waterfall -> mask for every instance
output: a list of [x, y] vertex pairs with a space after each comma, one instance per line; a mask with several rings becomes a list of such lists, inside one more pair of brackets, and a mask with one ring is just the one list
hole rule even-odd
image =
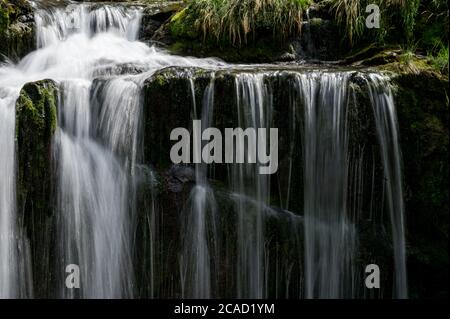
[[112, 32], [131, 40], [135, 40], [139, 29], [141, 14], [141, 9], [137, 7], [126, 7], [106, 5], [100, 7], [96, 7], [89, 4], [69, 4], [64, 9], [58, 8], [48, 8], [37, 10], [35, 17], [36, 23], [37, 47], [40, 48], [55, 44], [65, 40], [70, 36], [77, 33], [85, 34], [92, 37], [97, 34], [107, 32]]
[[[269, 70], [249, 70], [248, 66], [232, 66], [216, 60], [175, 56], [137, 40], [142, 8], [137, 5], [79, 4], [70, 3], [63, 7], [47, 8], [39, 4], [35, 13], [37, 49], [15, 65], [6, 63], [0, 66], [0, 218], [0, 298], [31, 297], [29, 244], [16, 208], [15, 104], [24, 83], [50, 78], [58, 85], [58, 123], [52, 146], [56, 182], [54, 215], [57, 241], [55, 261], [57, 298], [123, 298], [142, 297], [136, 287], [146, 285], [149, 297], [159, 297], [162, 291], [185, 298], [217, 298], [227, 296], [242, 298], [292, 297], [323, 298], [341, 298], [360, 297], [355, 278], [361, 270], [357, 264], [359, 225], [354, 217], [360, 209], [348, 199], [353, 187], [364, 188], [355, 171], [363, 171], [363, 157], [353, 164], [349, 132], [348, 106], [352, 92], [350, 81], [355, 72], [333, 71], [313, 71], [301, 68], [287, 71], [293, 79], [286, 90], [268, 81], [276, 73]], [[282, 183], [279, 175], [260, 175], [260, 164], [237, 163], [224, 165], [226, 190], [219, 196], [206, 163], [195, 163], [195, 182], [185, 203], [176, 216], [180, 242], [167, 244], [159, 237], [158, 195], [146, 193], [146, 212], [140, 212], [141, 183], [150, 181], [153, 186], [159, 168], [144, 160], [143, 86], [146, 79], [167, 66], [198, 67], [208, 70], [200, 75], [210, 81], [198, 83], [189, 73], [187, 96], [192, 95], [192, 119], [201, 119], [203, 129], [227, 123], [243, 129], [276, 127], [280, 117], [285, 117], [295, 136], [288, 140], [287, 181], [275, 191], [271, 182]], [[392, 92], [386, 79], [378, 74], [363, 74], [367, 80], [384, 174], [385, 208], [390, 217], [395, 268], [394, 287], [396, 297], [407, 298], [405, 230], [399, 134]], [[223, 101], [215, 97], [222, 91], [222, 69], [226, 69], [231, 80], [232, 117], [221, 123], [214, 123]], [[145, 238], [146, 265], [136, 265], [138, 222], [148, 222]], [[80, 267], [81, 290], [67, 289], [65, 285], [66, 266], [73, 263]], [[282, 95], [276, 89], [291, 94], [287, 114], [277, 114], [275, 95]], [[162, 269], [168, 261], [175, 263], [167, 272], [179, 269], [166, 283]], [[230, 213], [220, 206], [221, 195], [227, 198]], [[159, 256], [174, 248], [174, 260]], [[201, 105], [195, 95], [205, 83]], [[255, 155], [246, 148], [243, 152], [250, 163]], [[143, 284], [136, 269], [146, 267]], [[292, 154], [299, 149], [300, 161], [293, 160]], [[232, 220], [223, 222], [223, 216], [232, 216]], [[226, 248], [222, 240], [233, 242]], [[303, 171], [299, 179], [295, 171]], [[278, 195], [279, 202], [272, 201]]]
[[16, 167], [15, 122], [16, 112], [15, 103], [19, 95], [20, 89], [25, 82], [21, 78], [21, 74], [9, 63], [0, 66], [0, 150], [1, 148], [0, 157], [0, 299], [7, 298], [15, 298], [32, 297], [32, 292], [29, 243], [22, 230], [18, 228], [19, 224], [16, 203]]
[[394, 252], [395, 273], [394, 296], [398, 298], [407, 298], [406, 255], [404, 223], [404, 211], [402, 181], [401, 170], [401, 157], [398, 133], [398, 126], [394, 101], [389, 82], [383, 76], [376, 74], [370, 74], [368, 79], [369, 91], [375, 118], [377, 134], [381, 148], [381, 156], [385, 178], [385, 186], [387, 198], [387, 206], [389, 213], [391, 224]]
[[[130, 216], [129, 198], [133, 187], [133, 174], [138, 144], [138, 124], [140, 112], [139, 91], [136, 84], [125, 77], [108, 79], [102, 91], [92, 89], [91, 71], [96, 62], [80, 60], [80, 78], [65, 80], [61, 83], [62, 94], [59, 115], [59, 126], [55, 139], [54, 154], [57, 165], [57, 198], [58, 236], [61, 243], [59, 252], [61, 265], [79, 264], [82, 281], [82, 287], [78, 295], [62, 286], [60, 297], [109, 298], [133, 297], [133, 272], [130, 245], [132, 237], [133, 215]], [[63, 13], [59, 9], [55, 12], [44, 11], [37, 21], [42, 38], [38, 37], [39, 45], [51, 46], [69, 42], [68, 36], [81, 37], [87, 41], [96, 41], [90, 37], [104, 35], [106, 40], [110, 37], [127, 40], [133, 40], [138, 32], [136, 27], [126, 28], [139, 19], [139, 11], [135, 9], [128, 9], [105, 6], [91, 11], [85, 6], [68, 7]], [[92, 103], [91, 91], [99, 95], [100, 105]], [[83, 71], [81, 65], [86, 63], [88, 68]], [[49, 26], [39, 25], [45, 21]], [[68, 21], [76, 25], [67, 26]], [[96, 115], [96, 105], [99, 110]]]
[[[90, 102], [91, 82], [78, 80], [71, 82], [62, 82], [63, 97], [59, 115], [61, 124], [55, 138], [55, 155], [59, 179], [57, 184], [58, 198], [57, 214], [59, 218], [58, 227], [61, 245], [62, 265], [76, 264], [80, 266], [81, 276], [84, 280], [81, 296], [89, 298], [115, 298], [131, 296], [132, 272], [130, 252], [131, 225], [128, 215], [128, 196], [130, 181], [126, 167], [114, 153], [115, 147], [123, 136], [127, 137], [128, 129], [127, 117], [118, 119], [105, 116], [101, 118], [97, 131], [109, 133], [109, 125], [105, 125], [106, 120], [115, 125], [116, 134], [110, 134], [109, 148], [96, 141], [97, 136], [90, 128], [96, 124], [90, 121], [92, 109]], [[133, 93], [126, 84], [116, 89], [122, 94]], [[139, 95], [126, 95], [130, 100], [139, 98]], [[107, 114], [108, 106], [104, 106], [102, 115]], [[63, 291], [71, 291], [63, 287]], [[130, 145], [136, 144], [133, 140]], [[105, 99], [105, 103], [111, 102]], [[136, 113], [130, 112], [130, 116]]]
[[[237, 298], [264, 298], [266, 294], [265, 262], [266, 258], [265, 251], [264, 228], [265, 222], [263, 208], [268, 203], [269, 189], [269, 175], [260, 175], [258, 164], [247, 164], [233, 164], [231, 168], [231, 186], [234, 192], [251, 197], [256, 199], [256, 204], [249, 206], [242, 196], [238, 197], [236, 201], [238, 235], [237, 268]], [[264, 73], [256, 74], [243, 73], [236, 77], [235, 84], [237, 104], [238, 126], [244, 129], [249, 128], [269, 128], [271, 121], [271, 106], [270, 96], [264, 83]], [[256, 156], [247, 150], [244, 157]]]
[[[23, 242], [16, 231], [15, 196], [15, 147], [14, 143], [15, 121], [15, 102], [24, 83], [50, 77], [59, 84], [61, 91], [58, 119], [59, 124], [54, 139], [54, 157], [57, 164], [57, 211], [60, 274], [64, 277], [66, 265], [74, 263], [80, 265], [82, 291], [74, 293], [64, 287], [64, 278], [58, 278], [60, 288], [59, 297], [119, 298], [133, 296], [133, 275], [130, 244], [134, 228], [136, 167], [139, 163], [140, 141], [140, 90], [143, 81], [158, 69], [171, 65], [200, 66], [209, 67], [223, 64], [212, 59], [197, 59], [172, 56], [135, 40], [138, 32], [142, 8], [133, 6], [82, 4], [70, 4], [64, 7], [47, 8], [43, 7], [35, 12], [37, 50], [24, 57], [17, 65], [6, 64], [0, 68], [0, 117], [5, 124], [0, 127], [0, 144], [2, 148], [0, 171], [0, 226], [2, 239], [0, 246], [0, 297], [13, 297], [26, 290], [20, 287], [19, 281], [28, 277], [19, 270], [25, 268], [25, 246], [21, 255], [17, 256], [18, 245]], [[104, 77], [105, 84], [100, 90], [93, 83], [94, 77]], [[140, 75], [134, 76], [123, 74], [135, 68], [143, 71]]]
[[351, 297], [346, 295], [351, 287], [347, 287], [347, 276], [351, 275], [351, 265], [354, 252], [355, 234], [353, 227], [348, 218], [349, 209], [346, 201], [348, 185], [347, 176], [348, 170], [346, 106], [348, 79], [348, 73], [312, 73], [307, 75], [297, 75], [297, 84], [303, 96], [305, 117], [304, 130], [304, 182], [305, 248], [306, 298], [332, 298]]
[[[183, 289], [182, 294], [183, 298], [210, 298], [214, 296], [213, 292], [215, 287], [215, 272], [214, 265], [219, 263], [217, 251], [217, 206], [213, 192], [207, 180], [207, 164], [202, 162], [195, 165], [195, 170], [196, 184], [193, 188], [189, 197], [188, 204], [189, 209], [186, 213], [188, 215], [181, 228], [184, 234], [182, 262], [184, 274], [182, 277], [184, 281], [182, 284]], [[193, 132], [194, 139], [205, 129], [212, 125], [212, 121], [214, 109], [214, 76], [206, 89], [204, 93], [202, 104], [201, 124], [201, 132]], [[193, 96], [194, 115], [196, 112], [196, 108], [195, 95]], [[191, 82], [193, 92], [195, 83]], [[193, 150], [195, 155], [197, 150]]]
[[17, 285], [18, 279], [17, 268], [17, 255], [15, 243], [17, 234], [15, 216], [15, 154], [14, 134], [15, 120], [15, 100], [12, 100], [6, 96], [7, 92], [2, 89], [0, 89], [0, 126], [0, 163], [0, 298], [12, 298], [17, 297], [18, 288]]

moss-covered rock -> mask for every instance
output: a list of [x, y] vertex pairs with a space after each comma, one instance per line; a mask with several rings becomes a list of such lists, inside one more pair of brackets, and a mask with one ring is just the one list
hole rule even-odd
[[263, 63], [281, 61], [294, 61], [296, 57], [294, 47], [288, 43], [274, 42], [272, 38], [260, 38], [244, 46], [238, 47], [231, 46], [225, 43], [218, 43], [214, 41], [203, 39], [194, 31], [189, 27], [174, 22], [171, 24], [163, 24], [153, 37], [152, 40], [162, 43], [167, 46], [168, 50], [173, 54], [194, 56], [199, 57], [216, 57], [228, 62], [257, 63]]
[[51, 268], [54, 262], [56, 246], [53, 214], [54, 200], [53, 192], [54, 180], [54, 170], [52, 164], [52, 139], [56, 128], [57, 114], [57, 89], [55, 83], [49, 79], [25, 84], [16, 103], [16, 130], [17, 152], [17, 198], [19, 214], [25, 228], [30, 244], [32, 260], [34, 297], [47, 297], [52, 283], [52, 275]]
[[30, 52], [35, 49], [35, 33], [34, 20], [32, 12], [32, 8], [29, 2], [25, 0], [2, 0], [0, 8], [0, 61], [3, 59], [2, 54], [13, 61], [17, 61]]
[[139, 35], [139, 40], [146, 42], [150, 42], [156, 31], [173, 15], [183, 7], [184, 7], [184, 2], [180, 1], [146, 1], [143, 3], [144, 7], [141, 20]]

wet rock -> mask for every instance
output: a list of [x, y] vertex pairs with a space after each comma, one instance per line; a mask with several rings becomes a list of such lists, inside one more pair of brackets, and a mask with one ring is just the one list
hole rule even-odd
[[93, 72], [93, 77], [112, 76], [116, 75], [133, 74], [138, 74], [144, 72], [146, 69], [144, 65], [141, 65], [129, 63], [122, 64], [108, 63], [108, 61], [104, 61], [104, 63], [98, 65]]
[[[192, 125], [193, 99], [190, 78], [197, 79], [197, 84], [195, 87], [195, 92], [202, 92], [209, 80], [209, 74], [203, 69], [170, 67], [159, 71], [145, 81], [143, 90], [144, 100], [144, 107], [143, 111], [144, 123], [144, 150], [145, 158], [158, 170], [162, 171], [170, 168], [172, 164], [170, 157], [170, 151], [171, 145], [169, 137], [172, 129], [178, 127], [183, 127], [187, 128]], [[201, 98], [196, 94], [197, 105], [201, 105]]]
[[17, 199], [19, 216], [24, 226], [30, 244], [32, 261], [34, 297], [48, 297], [53, 288], [51, 286], [54, 280], [52, 270], [56, 247], [55, 236], [56, 232], [53, 215], [54, 199], [53, 193], [54, 181], [54, 171], [52, 153], [52, 140], [56, 128], [57, 114], [57, 89], [55, 83], [49, 79], [25, 84], [16, 103], [16, 115], [17, 171]]
[[[449, 135], [448, 119], [449, 103], [449, 87], [448, 78], [444, 78], [436, 73], [423, 71], [419, 73], [398, 74], [392, 79], [396, 87], [395, 96], [402, 150], [404, 179], [405, 213], [408, 250], [408, 262], [410, 294], [412, 298], [416, 298], [425, 296], [429, 298], [440, 298], [449, 294], [441, 283], [448, 281], [448, 219], [449, 201], [448, 178], [448, 157]], [[422, 284], [425, 277], [427, 284]]]
[[297, 58], [309, 60], [313, 59], [320, 60], [331, 61], [339, 59], [348, 49], [340, 41], [339, 30], [333, 21], [315, 17], [305, 21], [304, 20], [301, 36], [296, 39], [294, 39], [293, 44], [296, 48]]
[[168, 190], [175, 193], [179, 193], [183, 190], [184, 184], [189, 183], [195, 183], [195, 172], [193, 168], [188, 166], [182, 165], [173, 165], [166, 174], [166, 181]]

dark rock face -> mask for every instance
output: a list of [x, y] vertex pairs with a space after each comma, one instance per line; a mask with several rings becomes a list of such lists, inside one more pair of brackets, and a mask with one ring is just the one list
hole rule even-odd
[[[244, 71], [226, 70], [213, 72], [199, 69], [171, 67], [158, 72], [146, 81], [144, 87], [144, 116], [145, 128], [144, 139], [145, 157], [149, 163], [159, 170], [166, 170], [172, 165], [169, 156], [171, 147], [175, 142], [169, 140], [171, 130], [177, 127], [192, 128], [192, 119], [199, 118], [201, 113], [203, 96], [208, 83], [214, 78], [214, 100], [213, 125], [223, 132], [225, 128], [235, 128], [238, 124], [238, 112], [249, 112], [244, 110], [238, 110], [236, 103], [236, 75]], [[286, 71], [268, 70], [264, 78], [264, 83], [268, 90], [272, 105], [272, 127], [279, 127], [279, 164], [278, 173], [272, 176], [272, 185], [274, 190], [284, 186], [289, 174], [289, 166], [292, 160], [299, 167], [292, 172], [291, 196], [287, 196], [285, 189], [281, 189], [281, 197], [277, 191], [272, 196], [273, 205], [280, 204], [286, 200], [285, 196], [290, 197], [289, 207], [295, 207], [294, 211], [299, 213], [303, 210], [302, 185], [302, 124], [304, 120], [304, 106], [299, 98], [296, 86], [296, 71]], [[375, 129], [370, 101], [367, 91], [367, 83], [356, 71], [350, 80], [355, 99], [349, 99], [350, 142], [356, 148], [361, 145], [366, 145], [371, 147], [376, 144]], [[214, 164], [214, 179], [226, 183], [230, 182], [227, 164]], [[194, 99], [197, 115], [193, 115]]]
[[[448, 260], [448, 250], [442, 244], [448, 241], [448, 223], [446, 219], [448, 211], [448, 164], [446, 160], [448, 148], [448, 123], [442, 120], [448, 117], [448, 81], [430, 73], [424, 72], [416, 74], [397, 74], [392, 76], [399, 126], [404, 168], [405, 209], [407, 225], [408, 262], [411, 297], [446, 295], [440, 278], [447, 278]], [[357, 225], [359, 242], [359, 252], [355, 263], [365, 265], [369, 261], [377, 264], [383, 269], [385, 274], [382, 279], [384, 287], [391, 287], [393, 263], [389, 220], [383, 207], [383, 168], [380, 161], [380, 149], [376, 134], [373, 111], [368, 93], [367, 83], [361, 73], [354, 72], [350, 78], [351, 96], [348, 107], [349, 152], [352, 174], [356, 174], [358, 169], [363, 174], [361, 186], [350, 183], [348, 202], [359, 201]], [[191, 127], [193, 102], [195, 97], [197, 113], [201, 110], [203, 93], [212, 77], [211, 72], [197, 69], [169, 68], [157, 73], [146, 81], [144, 89], [144, 110], [146, 159], [158, 169], [167, 170], [171, 164], [169, 157], [171, 143], [168, 138], [173, 127]], [[271, 179], [271, 190], [278, 190], [271, 194], [271, 204], [277, 206], [286, 201], [286, 192], [283, 188], [288, 177], [289, 158], [299, 167], [293, 172], [289, 207], [294, 213], [302, 215], [303, 206], [301, 132], [291, 130], [290, 109], [296, 93], [292, 88], [294, 84], [294, 72], [268, 72], [265, 81], [271, 95], [273, 106], [273, 127], [279, 127], [279, 170]], [[236, 126], [235, 76], [234, 71], [215, 71], [214, 76], [215, 87], [213, 125], [220, 129]], [[217, 163], [214, 167], [213, 183], [226, 186], [229, 182], [226, 168]], [[182, 182], [175, 179], [176, 183], [168, 188], [177, 193]], [[298, 122], [302, 122], [303, 105], [299, 104], [297, 112]], [[277, 224], [269, 222], [268, 227], [276, 234]], [[431, 280], [426, 284], [421, 284], [421, 277]], [[192, 94], [191, 77], [194, 83], [194, 98]], [[382, 297], [389, 297], [390, 293], [386, 291]], [[293, 150], [289, 145], [293, 144], [298, 146]], [[366, 163], [359, 168], [357, 162]]]
[[19, 216], [24, 225], [26, 234], [30, 242], [32, 261], [34, 297], [48, 297], [52, 280], [52, 267], [55, 257], [56, 244], [55, 239], [55, 228], [53, 212], [54, 202], [53, 190], [54, 184], [54, 172], [51, 147], [53, 135], [56, 129], [57, 113], [57, 90], [54, 82], [50, 80], [44, 80], [36, 82], [29, 83], [24, 86], [16, 103], [16, 127], [18, 167], [17, 172], [17, 192]]
[[183, 191], [184, 185], [186, 183], [195, 183], [195, 173], [192, 167], [185, 166], [179, 165], [173, 165], [169, 170], [166, 175], [167, 187], [169, 191], [175, 193], [179, 193]]
[[[144, 157], [157, 169], [167, 169], [172, 165], [169, 156], [171, 147], [169, 138], [172, 128], [179, 127], [189, 127], [191, 122], [194, 97], [201, 106], [201, 96], [197, 95], [193, 97], [192, 96], [189, 78], [191, 76], [198, 79], [198, 83], [195, 87], [196, 92], [202, 92], [209, 81], [209, 74], [204, 70], [177, 68], [171, 67], [158, 72], [146, 81], [144, 87], [144, 118], [149, 120], [144, 122], [145, 129], [144, 142]], [[180, 105], [185, 106], [180, 109]]]
[[449, 94], [448, 79], [444, 79], [433, 73], [424, 72], [416, 74], [401, 74], [394, 78], [394, 82], [397, 87], [396, 93], [396, 106], [398, 114], [404, 169], [406, 227], [407, 233], [408, 257], [411, 297], [443, 298], [448, 296], [448, 291], [444, 284], [448, 279], [448, 221], [449, 201], [448, 178], [448, 156], [449, 134], [448, 120], [449, 108], [448, 98]]

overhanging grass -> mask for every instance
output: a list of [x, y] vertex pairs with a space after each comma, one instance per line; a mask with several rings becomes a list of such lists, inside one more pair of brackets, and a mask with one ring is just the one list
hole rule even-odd
[[191, 0], [186, 8], [173, 17], [171, 23], [171, 32], [178, 36], [185, 36], [193, 38], [201, 36], [205, 40], [212, 40], [219, 43], [225, 43], [237, 46], [241, 46], [254, 39], [260, 35], [270, 33], [274, 39], [285, 41], [288, 37], [301, 33], [302, 15], [312, 0]]
[[404, 43], [412, 40], [416, 17], [418, 12], [419, 4], [420, 0], [330, 0], [332, 3], [332, 8], [337, 22], [345, 32], [345, 36], [351, 45], [369, 32], [364, 23], [367, 15], [365, 11], [367, 5], [372, 4], [378, 5], [380, 9], [381, 23], [381, 27], [375, 33], [378, 40], [382, 40], [393, 30], [401, 28], [398, 33], [403, 37]]

